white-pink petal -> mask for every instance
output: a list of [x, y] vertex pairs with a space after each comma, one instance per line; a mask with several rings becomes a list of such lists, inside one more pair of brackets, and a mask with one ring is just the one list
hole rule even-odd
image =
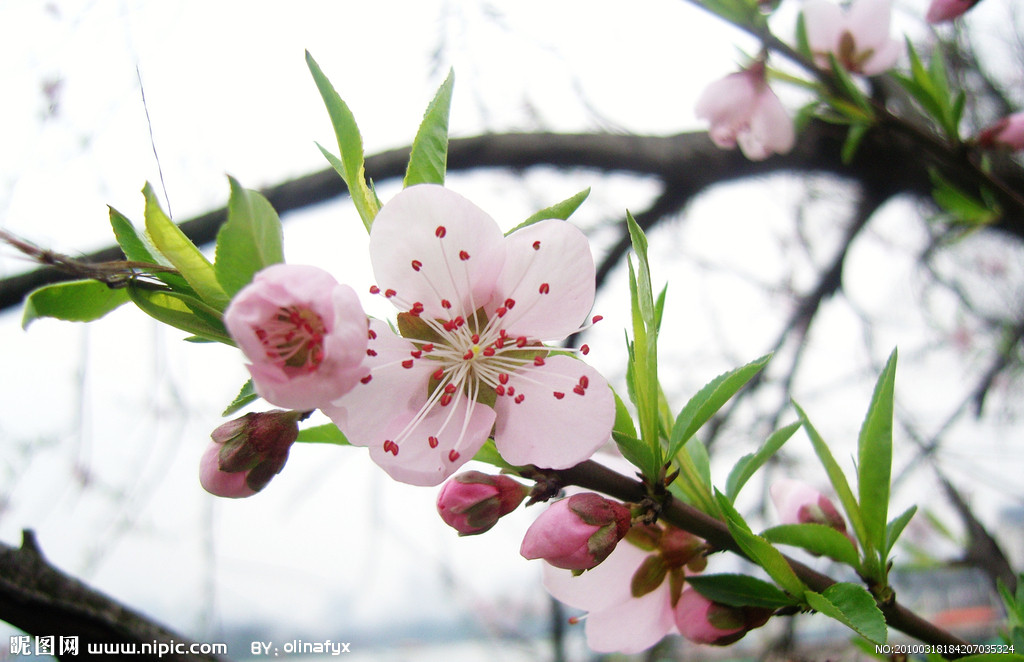
[[511, 374], [506, 388], [513, 387], [515, 393], [499, 396], [495, 404], [497, 419], [494, 438], [498, 451], [512, 465], [533, 464], [544, 468], [561, 469], [570, 467], [589, 458], [594, 452], [608, 441], [615, 414], [614, 396], [603, 376], [586, 363], [564, 355], [548, 356], [539, 367], [524, 367]]
[[635, 654], [653, 646], [665, 636], [675, 630], [674, 615], [671, 607], [669, 582], [665, 581], [653, 591], [639, 598], [632, 599], [613, 608], [590, 614], [586, 620], [587, 643], [590, 648], [598, 652], [620, 652], [626, 654]]

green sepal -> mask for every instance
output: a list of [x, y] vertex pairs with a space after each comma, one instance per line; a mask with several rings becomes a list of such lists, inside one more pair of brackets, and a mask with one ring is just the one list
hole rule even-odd
[[410, 157], [403, 183], [403, 187], [426, 183], [444, 185], [447, 164], [449, 115], [454, 83], [454, 70], [450, 70], [447, 77], [438, 90], [434, 98], [428, 107], [412, 145]]
[[125, 288], [113, 288], [102, 282], [91, 280], [78, 280], [47, 285], [33, 291], [26, 297], [22, 318], [22, 328], [27, 329], [30, 324], [37, 319], [47, 317], [68, 321], [87, 322], [98, 319], [127, 302], [129, 298]]
[[255, 191], [245, 189], [233, 178], [229, 177], [230, 189], [227, 220], [221, 227], [217, 235], [214, 266], [218, 281], [228, 295], [232, 296], [249, 283], [257, 272], [270, 265], [283, 262], [283, 234], [280, 220], [277, 213], [263, 195]]
[[660, 554], [651, 554], [646, 557], [631, 578], [631, 595], [635, 598], [639, 598], [657, 589], [664, 580], [669, 569], [663, 558]]
[[799, 603], [774, 585], [757, 578], [744, 574], [720, 574], [692, 575], [687, 578], [687, 582], [704, 597], [714, 602], [733, 607], [754, 607], [774, 609], [795, 605]]
[[505, 236], [543, 220], [553, 219], [566, 220], [579, 208], [589, 195], [591, 191], [589, 187], [565, 200], [545, 208], [533, 214], [524, 221], [505, 233]]

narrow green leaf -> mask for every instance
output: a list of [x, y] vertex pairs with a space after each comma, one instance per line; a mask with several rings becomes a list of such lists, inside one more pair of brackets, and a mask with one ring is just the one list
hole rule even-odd
[[726, 481], [726, 495], [732, 503], [744, 485], [792, 436], [801, 427], [801, 423], [795, 422], [772, 433], [762, 447], [756, 453], [745, 455], [735, 464]]
[[759, 607], [773, 609], [795, 605], [796, 601], [772, 584], [748, 575], [736, 574], [713, 574], [709, 575], [688, 575], [686, 581], [707, 599], [722, 604], [735, 607]]
[[155, 319], [171, 326], [198, 336], [227, 344], [234, 344], [218, 317], [219, 313], [199, 300], [189, 296], [162, 290], [154, 290], [129, 284], [126, 289], [130, 298], [141, 310]]
[[332, 423], [326, 423], [321, 425], [300, 429], [296, 441], [306, 443], [322, 443], [346, 446], [350, 444], [344, 434]]
[[841, 582], [828, 587], [821, 594], [811, 591], [807, 591], [805, 598], [810, 607], [844, 624], [865, 638], [877, 644], [884, 644], [887, 639], [887, 628], [884, 616], [877, 606], [874, 599], [867, 590], [856, 584]]
[[711, 483], [711, 479], [710, 458], [706, 446], [699, 439], [691, 438], [683, 447], [682, 451], [688, 454], [697, 473], [704, 486], [708, 489], [710, 495]]
[[886, 529], [885, 544], [881, 552], [882, 558], [887, 558], [904, 529], [916, 513], [917, 507], [916, 505], [909, 508], [888, 523]]
[[761, 532], [761, 536], [772, 543], [789, 545], [799, 547], [817, 556], [826, 556], [855, 568], [859, 567], [859, 558], [857, 550], [847, 536], [833, 528], [821, 524], [807, 523], [805, 524], [788, 524], [776, 526]]
[[[108, 207], [111, 225], [117, 241], [122, 251], [128, 260], [132, 261], [159, 265], [164, 267], [173, 268], [172, 264], [151, 245], [145, 234], [141, 233], [129, 219], [112, 207]], [[176, 272], [155, 271], [152, 276], [168, 285], [172, 290], [187, 294], [196, 294], [184, 278]]]
[[772, 356], [766, 355], [746, 365], [718, 376], [712, 380], [688, 401], [677, 418], [671, 434], [668, 454], [673, 457], [680, 447], [688, 441], [698, 429], [702, 426], [730, 399], [757, 374], [763, 369]]
[[802, 598], [807, 589], [780, 552], [766, 539], [753, 533], [745, 521], [723, 493], [716, 491], [716, 497], [727, 527], [741, 549], [748, 558], [762, 567], [781, 588], [795, 598]]
[[650, 446], [633, 435], [623, 433], [613, 430], [612, 437], [624, 458], [641, 471], [646, 476], [657, 475], [658, 471], [657, 461], [653, 457]]
[[868, 411], [860, 431], [858, 443], [858, 482], [859, 504], [867, 538], [864, 545], [876, 550], [884, 550], [891, 476], [893, 408], [895, 373], [898, 353], [893, 350], [876, 384]]
[[803, 409], [798, 404], [794, 403], [802, 424], [808, 435], [817, 456], [825, 469], [831, 484], [839, 499], [854, 531], [856, 538], [864, 545], [867, 538], [858, 503], [843, 472], [831, 453], [826, 443], [811, 423]]
[[633, 423], [632, 417], [624, 402], [618, 394], [613, 390], [616, 407], [616, 413], [613, 427], [613, 431], [624, 435], [628, 435], [635, 438], [637, 436], [636, 429]]
[[849, 126], [848, 132], [842, 148], [841, 155], [842, 162], [847, 166], [852, 162], [861, 143], [871, 127], [869, 124], [855, 122]]
[[250, 404], [260, 397], [255, 391], [253, 380], [249, 379], [242, 387], [234, 399], [222, 413], [221, 415], [225, 417], [233, 414]]
[[160, 207], [151, 186], [148, 182], [143, 190], [146, 201], [145, 208], [145, 221], [146, 233], [154, 246], [178, 271], [199, 297], [218, 311], [223, 311], [229, 301], [229, 297], [219, 283], [213, 266], [199, 250], [167, 216]]
[[233, 178], [229, 177], [231, 191], [229, 200], [227, 221], [222, 225], [217, 235], [215, 269], [218, 280], [228, 295], [232, 296], [251, 281], [255, 273], [268, 266], [283, 262], [283, 234], [280, 220], [276, 212], [264, 196], [255, 191], [245, 189]]
[[329, 114], [337, 139], [341, 157], [337, 163], [331, 161], [347, 185], [354, 204], [368, 231], [379, 208], [376, 196], [367, 184], [364, 167], [364, 154], [361, 136], [353, 115], [308, 51], [306, 51], [306, 61]]
[[444, 185], [447, 162], [449, 113], [451, 104], [454, 82], [454, 70], [450, 70], [446, 79], [440, 87], [426, 111], [412, 146], [410, 158], [403, 183], [404, 187], [425, 183]]
[[100, 318], [128, 301], [128, 295], [124, 288], [112, 288], [102, 282], [91, 280], [78, 280], [47, 285], [33, 291], [26, 298], [23, 310], [22, 328], [26, 329], [35, 320], [44, 317], [54, 318], [66, 321], [89, 322]]
[[852, 103], [869, 118], [873, 118], [873, 112], [869, 100], [852, 79], [849, 72], [842, 65], [834, 55], [830, 53], [829, 56], [832, 72], [835, 79], [844, 95], [846, 100]]
[[507, 236], [523, 228], [543, 220], [553, 219], [566, 220], [577, 210], [590, 194], [591, 190], [589, 187], [565, 200], [540, 210], [529, 217], [524, 221], [505, 233]]

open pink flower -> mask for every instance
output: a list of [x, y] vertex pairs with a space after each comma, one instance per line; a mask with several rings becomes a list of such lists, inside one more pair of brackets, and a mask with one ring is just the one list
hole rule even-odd
[[791, 150], [795, 141], [793, 124], [780, 100], [768, 86], [765, 76], [765, 66], [763, 62], [756, 62], [750, 68], [729, 75], [709, 85], [702, 94], [696, 105], [696, 115], [710, 122], [709, 136], [718, 147], [732, 149], [738, 145], [747, 158], [753, 160], [762, 160], [774, 153], [784, 154]]
[[418, 485], [438, 485], [477, 452], [492, 432], [502, 458], [514, 465], [532, 464], [547, 468], [566, 468], [583, 461], [609, 439], [614, 416], [614, 397], [604, 378], [594, 369], [562, 351], [543, 347], [542, 340], [559, 340], [579, 330], [594, 303], [595, 269], [586, 237], [573, 226], [560, 220], [541, 221], [506, 236], [486, 213], [461, 196], [436, 184], [408, 187], [381, 208], [371, 228], [369, 252], [377, 283], [373, 289], [399, 307], [398, 335], [384, 322], [371, 321], [366, 364], [370, 371], [352, 391], [323, 409], [354, 445], [369, 446], [371, 457], [397, 480]]
[[698, 572], [705, 567], [704, 542], [689, 534], [676, 528], [638, 525], [634, 527], [601, 564], [579, 575], [545, 563], [543, 579], [544, 586], [553, 597], [570, 606], [587, 611], [585, 626], [588, 647], [598, 652], [638, 653], [654, 645], [668, 634], [677, 632], [674, 608], [679, 599], [685, 571]]
[[803, 11], [808, 42], [818, 66], [826, 70], [830, 67], [829, 54], [834, 55], [840, 65], [850, 72], [870, 76], [882, 73], [894, 67], [901, 53], [900, 43], [890, 37], [891, 0], [856, 0], [845, 10], [830, 0], [808, 0]]
[[225, 326], [250, 362], [248, 368], [258, 394], [272, 404], [290, 409], [310, 410], [325, 404], [349, 391], [368, 371], [362, 365], [366, 347], [367, 318], [352, 288], [340, 284], [327, 272], [312, 266], [277, 264], [263, 269], [233, 298], [224, 315]]
[[940, 23], [954, 20], [976, 5], [981, 0], [932, 0], [926, 15], [926, 20], [930, 23]]

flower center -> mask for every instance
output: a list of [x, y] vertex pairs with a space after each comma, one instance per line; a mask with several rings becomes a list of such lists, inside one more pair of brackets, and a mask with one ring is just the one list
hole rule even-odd
[[263, 326], [256, 328], [256, 335], [263, 345], [269, 358], [283, 368], [303, 373], [314, 372], [324, 359], [323, 344], [326, 327], [321, 317], [308, 307], [292, 306], [279, 308], [276, 314], [265, 322]]

